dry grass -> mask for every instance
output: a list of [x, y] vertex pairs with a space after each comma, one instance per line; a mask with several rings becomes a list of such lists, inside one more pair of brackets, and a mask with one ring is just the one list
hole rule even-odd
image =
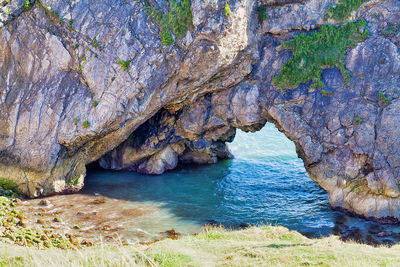
[[0, 245], [0, 265], [11, 266], [145, 266], [280, 266], [400, 266], [400, 246], [374, 248], [370, 246], [352, 243], [343, 243], [336, 236], [320, 239], [309, 239], [294, 231], [290, 231], [284, 227], [274, 226], [265, 226], [263, 227], [252, 227], [248, 229], [239, 231], [231, 231], [220, 228], [210, 228], [195, 236], [186, 236], [178, 240], [166, 240], [147, 246], [128, 246], [115, 248], [107, 247], [98, 247], [85, 249], [78, 251], [54, 249], [41, 250], [8, 245]]

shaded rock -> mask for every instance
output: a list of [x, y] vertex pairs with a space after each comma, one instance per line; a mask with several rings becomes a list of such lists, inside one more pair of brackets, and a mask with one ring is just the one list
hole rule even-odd
[[379, 237], [385, 237], [393, 235], [392, 234], [392, 232], [388, 231], [383, 231], [381, 232], [380, 232], [376, 235]]

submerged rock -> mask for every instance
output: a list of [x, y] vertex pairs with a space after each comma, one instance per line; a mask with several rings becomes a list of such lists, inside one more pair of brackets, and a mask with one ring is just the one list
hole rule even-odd
[[[87, 165], [96, 161], [104, 168], [137, 171], [150, 174], [158, 174], [176, 167], [178, 162], [213, 163], [220, 159], [233, 157], [225, 145], [234, 139], [236, 128], [246, 131], [257, 131], [270, 121], [291, 140], [312, 179], [328, 192], [331, 205], [369, 218], [398, 221], [400, 217], [400, 163], [399, 96], [400, 84], [399, 23], [400, 3], [396, 0], [367, 1], [341, 22], [325, 16], [328, 8], [335, 1], [273, 1], [235, 0], [229, 2], [230, 12], [226, 13], [226, 1], [191, 1], [190, 20], [183, 33], [160, 31], [160, 25], [147, 15], [144, 2], [107, 0], [99, 2], [81, 1], [44, 0], [32, 2], [28, 7], [21, 1], [15, 1], [0, 9], [0, 177], [14, 181], [22, 192], [30, 197], [77, 191], [83, 186]], [[345, 51], [343, 61], [323, 70], [320, 81], [313, 80], [289, 90], [276, 87], [273, 80], [293, 54], [281, 44], [303, 31], [317, 32], [322, 24], [336, 24], [364, 19], [367, 25], [356, 30], [365, 37]], [[153, 7], [168, 9], [168, 3], [158, 0]], [[258, 11], [264, 9], [266, 19], [260, 23]]]

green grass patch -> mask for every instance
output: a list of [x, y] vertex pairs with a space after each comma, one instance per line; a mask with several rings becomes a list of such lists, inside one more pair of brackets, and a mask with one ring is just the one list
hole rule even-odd
[[325, 19], [331, 18], [337, 21], [343, 21], [350, 16], [352, 12], [358, 10], [361, 5], [365, 2], [370, 1], [368, 0], [341, 0], [339, 3], [334, 6], [329, 7], [327, 12], [325, 15]]
[[0, 263], [6, 266], [12, 265], [17, 257], [22, 266], [158, 266], [398, 266], [400, 259], [400, 246], [396, 244], [390, 248], [383, 246], [376, 247], [349, 242], [343, 242], [336, 236], [325, 237], [316, 239], [309, 239], [296, 232], [277, 226], [269, 227], [251, 227], [247, 229], [238, 231], [232, 231], [220, 229], [208, 229], [208, 231], [229, 232], [228, 238], [211, 240], [199, 239], [195, 236], [188, 235], [176, 240], [164, 240], [149, 245], [107, 246], [102, 245], [97, 247], [85, 248], [79, 250], [43, 249], [27, 248], [6, 244], [0, 244], [1, 258]]
[[24, 2], [22, 6], [22, 9], [25, 11], [30, 11], [32, 9], [32, 5], [30, 1], [29, 2], [28, 0]]
[[19, 193], [20, 191], [18, 185], [13, 181], [9, 179], [4, 178], [0, 178], [0, 188], [2, 188], [4, 190], [10, 190], [14, 192]]
[[168, 46], [173, 44], [174, 40], [169, 30], [164, 30], [160, 35], [162, 42], [162, 44]]
[[74, 31], [75, 31], [74, 27], [72, 26], [73, 22], [73, 21], [74, 20], [70, 19], [69, 18], [68, 25], [69, 30]]
[[353, 124], [356, 125], [358, 125], [362, 123], [363, 121], [363, 119], [359, 117], [356, 117], [354, 120]]
[[175, 0], [169, 0], [169, 10], [158, 9], [151, 5], [147, 3], [145, 5], [145, 12], [149, 17], [157, 26], [160, 30], [160, 36], [162, 40], [162, 45], [171, 45], [173, 42], [171, 31], [173, 32], [177, 39], [183, 38], [186, 34], [188, 30], [193, 27], [192, 22], [192, 17], [191, 4], [190, 0], [183, 0], [179, 2]]
[[224, 14], [226, 18], [229, 18], [230, 17], [232, 13], [230, 7], [230, 6], [226, 1], [224, 9]]
[[379, 101], [383, 102], [387, 104], [390, 104], [390, 99], [387, 97], [386, 96], [383, 92], [379, 92]]
[[121, 60], [118, 60], [117, 63], [122, 67], [123, 71], [127, 71], [131, 62], [131, 59], [129, 59], [125, 61]]
[[399, 31], [400, 33], [400, 25], [391, 25], [387, 27], [380, 33], [385, 37], [388, 38], [392, 38], [396, 36]]
[[186, 255], [178, 253], [177, 254], [164, 252], [160, 252], [154, 255], [154, 261], [160, 264], [160, 266], [167, 267], [168, 267], [189, 266], [192, 261], [190, 257]]
[[321, 94], [327, 96], [332, 96], [333, 94], [333, 92], [328, 90], [324, 90], [324, 89], [320, 91]]
[[78, 185], [79, 180], [79, 176], [76, 176], [72, 178], [66, 183], [69, 185], [75, 186]]
[[95, 37], [92, 41], [93, 46], [96, 48], [100, 47], [99, 46], [99, 43]]
[[213, 240], [222, 239], [227, 237], [226, 233], [222, 232], [214, 231], [207, 231], [198, 235], [198, 238], [204, 240]]
[[36, 4], [39, 9], [43, 10], [45, 14], [48, 19], [54, 21], [54, 22], [63, 23], [64, 21], [62, 17], [58, 14], [58, 12], [49, 7], [44, 6], [40, 1], [36, 1]]
[[349, 22], [343, 26], [322, 25], [319, 31], [309, 34], [303, 33], [295, 36], [292, 40], [282, 43], [281, 47], [284, 49], [290, 49], [293, 53], [293, 57], [283, 65], [279, 75], [273, 78], [273, 84], [278, 87], [288, 89], [292, 89], [296, 88], [302, 83], [307, 83], [311, 81], [316, 84], [312, 87], [323, 87], [321, 76], [324, 69], [336, 66], [342, 73], [346, 84], [348, 85], [350, 80], [350, 72], [345, 68], [346, 50], [354, 47], [357, 43], [366, 39], [369, 34], [366, 21], [361, 20], [356, 22]]
[[265, 5], [261, 5], [263, 6], [258, 7], [258, 15], [260, 23], [263, 23], [267, 18], [268, 20], [267, 10], [267, 6]]
[[88, 128], [92, 125], [91, 124], [88, 120], [85, 120], [82, 124], [82, 125], [84, 128]]
[[94, 108], [98, 106], [98, 101], [96, 100], [95, 99], [92, 103], [92, 107], [94, 107]]

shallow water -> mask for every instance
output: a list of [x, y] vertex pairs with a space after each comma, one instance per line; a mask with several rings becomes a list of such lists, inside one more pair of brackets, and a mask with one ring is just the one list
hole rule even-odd
[[[391, 244], [400, 242], [400, 227], [396, 225], [382, 225], [332, 210], [329, 205], [327, 194], [306, 174], [302, 161], [296, 156], [294, 144], [289, 140], [272, 125], [268, 123], [262, 130], [256, 133], [239, 132], [230, 147], [236, 158], [232, 160], [225, 160], [213, 165], [203, 165], [183, 166], [159, 176], [151, 176], [128, 172], [119, 172], [99, 170], [88, 172], [84, 188], [79, 194], [56, 196], [48, 198], [52, 204], [47, 207], [40, 207], [39, 200], [32, 200], [23, 206], [26, 212], [31, 213], [33, 225], [38, 215], [47, 220], [50, 228], [58, 229], [88, 238], [96, 242], [100, 239], [114, 241], [115, 239], [130, 243], [155, 240], [165, 236], [161, 233], [172, 228], [181, 233], [188, 234], [198, 232], [204, 224], [222, 224], [227, 227], [240, 228], [250, 224], [279, 224], [300, 232], [310, 237], [318, 237], [333, 234], [341, 235], [344, 240], [350, 239], [375, 244], [380, 243]], [[54, 216], [61, 217], [62, 223], [51, 222]]]
[[[236, 158], [232, 160], [222, 161], [215, 165], [197, 166], [185, 166], [159, 176], [149, 176], [126, 172], [98, 171], [89, 173], [82, 193], [91, 194], [95, 193], [114, 198], [125, 199], [137, 202], [145, 201], [160, 205], [166, 209], [184, 224], [202, 225], [211, 221], [234, 227], [242, 223], [274, 223], [283, 225], [305, 232], [315, 233], [316, 235], [329, 233], [334, 225], [332, 221], [334, 216], [328, 204], [326, 193], [322, 190], [309, 178], [304, 169], [302, 161], [297, 158], [293, 144], [272, 126], [266, 126], [262, 131], [252, 134], [239, 133], [230, 147]], [[179, 226], [171, 225], [171, 227], [179, 228]]]
[[[355, 239], [361, 236], [365, 240], [370, 233], [379, 242], [397, 242], [396, 238], [380, 233], [385, 230], [400, 233], [399, 226], [384, 226], [332, 210], [329, 205], [327, 194], [312, 181], [305, 170], [302, 161], [297, 157], [294, 144], [281, 133], [272, 124], [268, 124], [258, 133], [246, 133], [238, 131], [235, 141], [229, 146], [236, 159], [223, 161], [215, 165], [193, 166], [183, 166], [159, 176], [150, 176], [127, 172], [95, 171], [89, 173], [82, 194], [99, 194], [112, 198], [122, 199], [137, 203], [150, 203], [165, 211], [167, 215], [161, 218], [155, 216], [153, 220], [160, 224], [184, 233], [197, 232], [200, 226], [209, 223], [216, 223], [235, 228], [251, 224], [279, 224], [312, 237], [326, 236], [334, 233], [346, 236], [356, 235]], [[152, 232], [151, 225], [145, 225], [146, 231]], [[379, 233], [384, 236], [375, 236]]]

